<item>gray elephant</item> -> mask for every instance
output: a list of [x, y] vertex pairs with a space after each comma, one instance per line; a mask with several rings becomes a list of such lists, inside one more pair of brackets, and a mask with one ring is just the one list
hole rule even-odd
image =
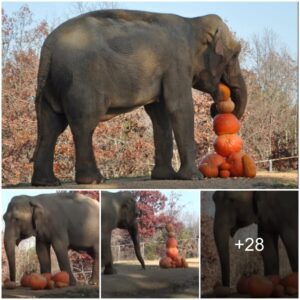
[[63, 192], [65, 193], [48, 194], [44, 194], [32, 197], [24, 195], [13, 197], [9, 204], [6, 212], [4, 216], [5, 225], [4, 244], [9, 264], [10, 280], [15, 282], [16, 278], [15, 253], [15, 245], [18, 245], [24, 239], [34, 236], [36, 237], [36, 251], [40, 266], [40, 273], [51, 273], [51, 266], [50, 247], [52, 246], [57, 257], [60, 270], [68, 272], [70, 276], [70, 284], [75, 285], [76, 281], [72, 273], [68, 256], [68, 250], [72, 249], [76, 251], [85, 250], [94, 260], [92, 274], [89, 284], [98, 284], [99, 280], [99, 203], [91, 198], [81, 195], [75, 192]]
[[118, 228], [123, 229], [127, 229], [133, 242], [136, 256], [141, 264], [142, 268], [145, 269], [145, 264], [140, 249], [137, 219], [136, 219], [138, 214], [135, 200], [130, 192], [119, 192], [115, 193], [103, 192], [101, 194], [101, 252], [102, 264], [104, 268], [103, 274], [113, 274], [116, 272], [113, 266], [113, 261], [111, 249], [111, 238], [112, 230]]
[[222, 276], [222, 281], [224, 286], [230, 286], [229, 236], [233, 237], [237, 230], [254, 223], [258, 224], [258, 237], [263, 238], [264, 249], [261, 253], [263, 259], [265, 275], [279, 275], [278, 240], [280, 237], [286, 249], [292, 270], [294, 272], [298, 271], [298, 191], [219, 191], [214, 193], [213, 198], [216, 208], [214, 224], [214, 236], [221, 264]]
[[[234, 39], [225, 23], [216, 15], [210, 15], [188, 19], [176, 15], [120, 10], [105, 10], [90, 12], [69, 20], [58, 27], [47, 37], [41, 51], [36, 99], [36, 109], [38, 124], [38, 137], [35, 152], [33, 156], [34, 170], [31, 182], [36, 186], [56, 185], [60, 184], [53, 171], [53, 161], [55, 145], [58, 137], [69, 124], [74, 138], [76, 154], [75, 179], [78, 184], [100, 183], [105, 180], [97, 168], [92, 146], [92, 135], [98, 123], [143, 106], [153, 122], [155, 153], [155, 165], [151, 175], [152, 179], [179, 179], [184, 180], [201, 179], [202, 175], [196, 168], [194, 134], [194, 111], [191, 87], [210, 94], [214, 101], [211, 108], [211, 114], [216, 115], [216, 104], [220, 98], [217, 84], [221, 82], [229, 86], [235, 106], [234, 114], [240, 118], [243, 114], [247, 100], [247, 93], [245, 83], [241, 73], [238, 58], [241, 47]], [[181, 164], [179, 171], [175, 173], [171, 163], [173, 152], [172, 131], [175, 137], [180, 156]]]

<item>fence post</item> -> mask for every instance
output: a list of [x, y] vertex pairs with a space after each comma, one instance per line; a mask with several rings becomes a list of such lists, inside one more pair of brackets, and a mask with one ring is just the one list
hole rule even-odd
[[272, 160], [269, 160], [269, 172], [272, 172]]

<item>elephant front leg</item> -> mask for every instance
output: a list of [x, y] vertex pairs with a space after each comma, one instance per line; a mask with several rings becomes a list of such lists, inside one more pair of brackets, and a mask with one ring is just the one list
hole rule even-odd
[[267, 232], [258, 226], [258, 237], [263, 239], [264, 248], [262, 252], [261, 251], [264, 265], [264, 271], [265, 275], [278, 275], [279, 273], [279, 266], [278, 245], [278, 234], [274, 233]]
[[116, 271], [113, 267], [113, 259], [111, 249], [111, 230], [110, 232], [104, 233], [102, 233], [101, 248], [102, 263], [104, 264], [104, 269], [103, 274], [106, 275], [111, 275], [116, 273]]
[[152, 171], [151, 178], [154, 179], [174, 179], [176, 174], [172, 166], [171, 162], [173, 154], [173, 149], [172, 130], [170, 121], [163, 101], [153, 103], [145, 106], [146, 111], [150, 117], [153, 125], [153, 130], [155, 149], [155, 166]]
[[99, 249], [97, 246], [94, 251], [94, 259], [92, 271], [92, 276], [90, 280], [89, 279], [89, 284], [92, 285], [98, 285], [99, 283]]
[[190, 79], [178, 78], [178, 73], [180, 74], [179, 70], [175, 69], [166, 79], [164, 83], [164, 99], [168, 113], [169, 114], [177, 145], [181, 161], [181, 165], [176, 177], [183, 180], [195, 180], [204, 178], [197, 168], [195, 161], [196, 158], [194, 136], [194, 114], [193, 101], [191, 92]]
[[51, 273], [51, 262], [50, 249], [50, 245], [51, 244], [42, 242], [37, 239], [36, 240], [36, 251], [38, 258], [40, 266], [40, 272], [43, 273]]
[[57, 241], [53, 242], [53, 248], [55, 253], [57, 257], [58, 263], [61, 271], [64, 271], [68, 273], [69, 275], [70, 281], [70, 285], [76, 285], [76, 280], [72, 272], [68, 255], [68, 247], [66, 243], [62, 240], [55, 240]]

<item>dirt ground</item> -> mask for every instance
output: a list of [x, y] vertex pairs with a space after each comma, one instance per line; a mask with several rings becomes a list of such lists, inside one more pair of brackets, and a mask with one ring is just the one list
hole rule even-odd
[[[290, 172], [276, 172], [258, 171], [256, 178], [229, 178], [225, 179], [219, 178], [204, 179], [199, 181], [169, 180], [152, 180], [148, 177], [136, 177], [116, 178], [107, 180], [104, 184], [84, 185], [78, 185], [73, 182], [63, 182], [62, 186], [56, 187], [54, 188], [63, 189], [111, 189], [296, 189], [298, 186], [298, 174], [296, 171]], [[13, 186], [4, 186], [4, 188], [20, 188], [24, 189], [28, 188], [32, 189], [33, 187], [29, 183], [25, 184], [20, 184]]]
[[175, 269], [161, 269], [158, 265], [158, 260], [154, 261], [146, 261], [146, 270], [142, 270], [135, 260], [131, 262], [127, 261], [115, 263], [115, 267], [117, 270], [117, 274], [101, 276], [101, 294], [102, 298], [199, 298], [199, 259], [187, 259], [190, 268], [185, 269], [181, 268]]
[[30, 288], [18, 287], [12, 290], [9, 290], [2, 288], [2, 298], [99, 298], [99, 287], [90, 286], [82, 285], [78, 285], [75, 287], [70, 287], [58, 289], [48, 290], [31, 290]]

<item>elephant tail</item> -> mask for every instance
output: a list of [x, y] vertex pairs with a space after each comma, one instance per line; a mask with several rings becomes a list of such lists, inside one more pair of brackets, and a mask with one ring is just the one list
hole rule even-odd
[[41, 52], [40, 60], [37, 79], [37, 87], [35, 101], [35, 105], [37, 120], [38, 131], [37, 135], [37, 141], [34, 153], [31, 159], [30, 158], [30, 162], [34, 162], [36, 157], [36, 155], [40, 146], [41, 140], [42, 124], [41, 120], [42, 116], [41, 107], [41, 103], [43, 100], [44, 88], [45, 88], [49, 73], [50, 69], [51, 59], [52, 53], [50, 45], [51, 45], [50, 41], [49, 36], [44, 43]]

